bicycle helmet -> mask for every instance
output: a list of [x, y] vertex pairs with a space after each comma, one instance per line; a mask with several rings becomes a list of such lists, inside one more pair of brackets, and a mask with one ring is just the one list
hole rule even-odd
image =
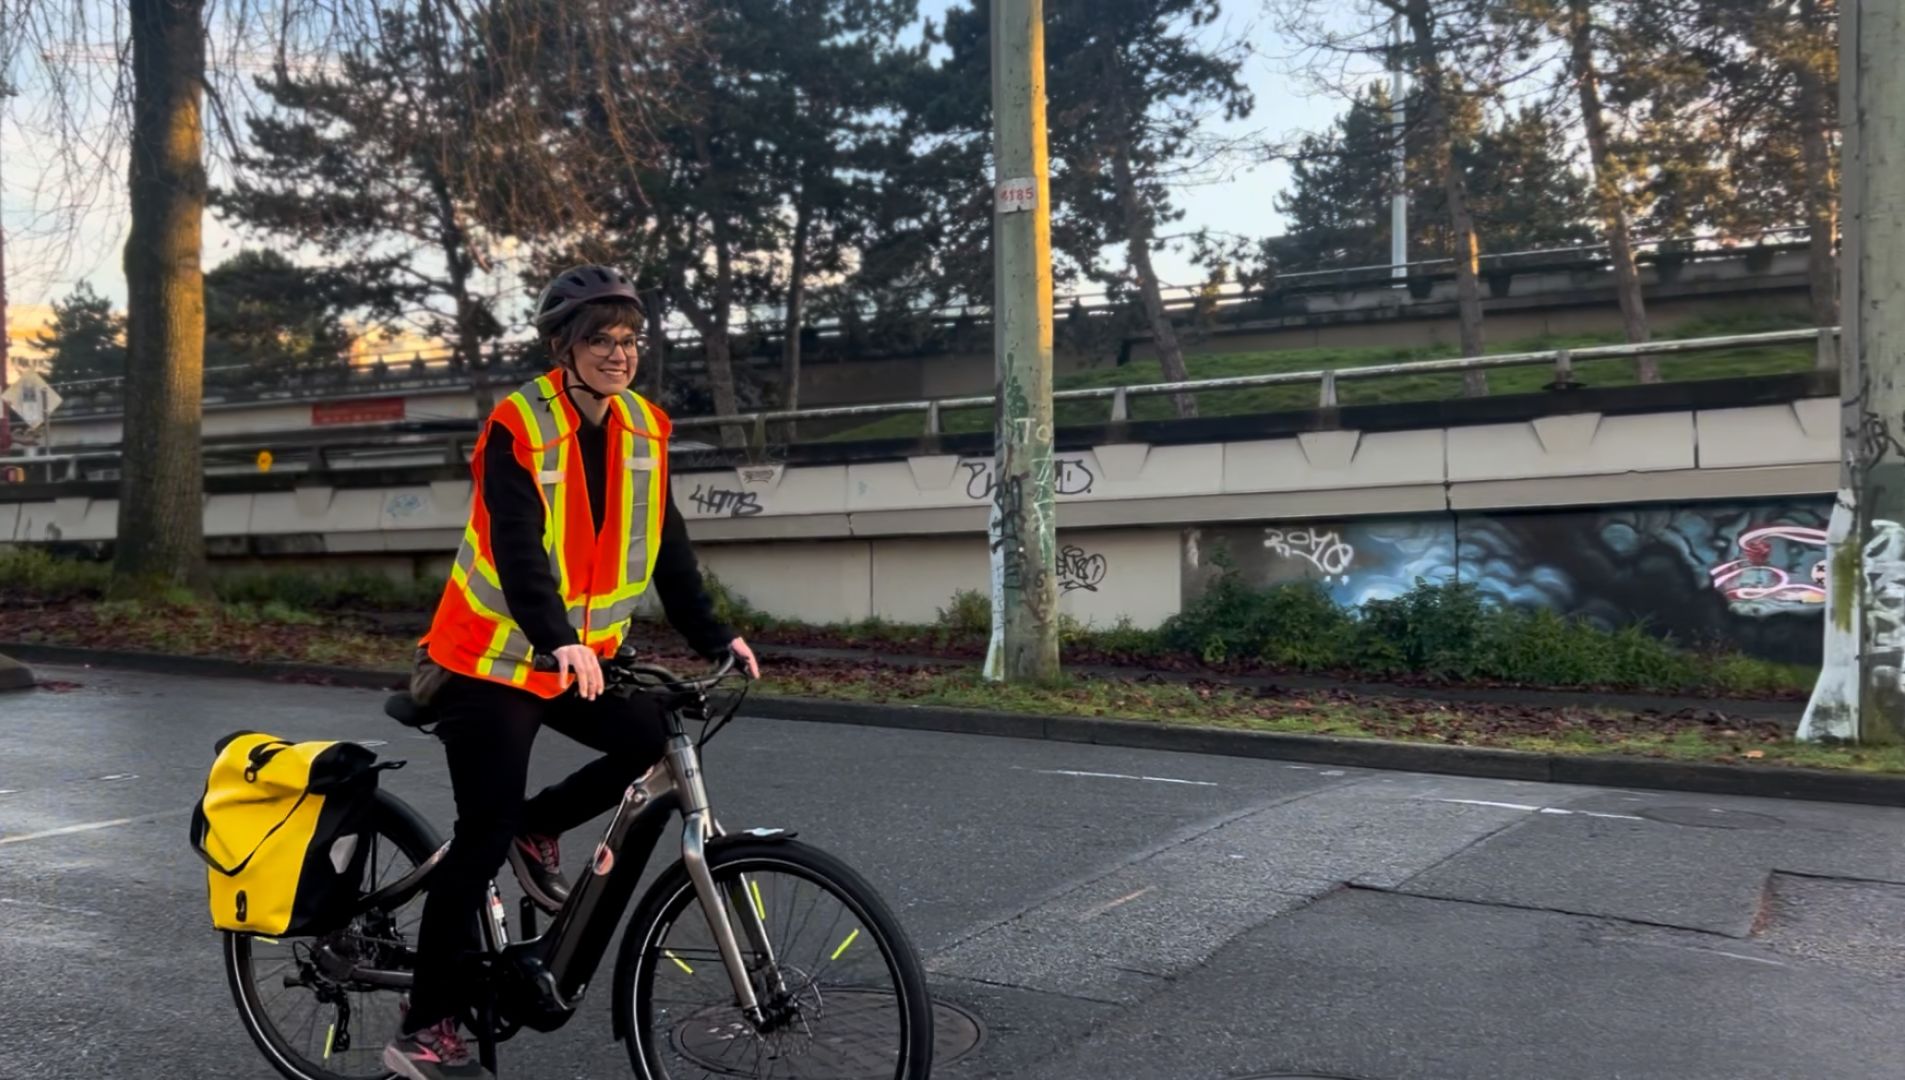
[[547, 336], [580, 306], [591, 302], [612, 299], [626, 300], [640, 307], [641, 303], [634, 286], [621, 271], [598, 265], [584, 265], [564, 271], [547, 285], [538, 299], [532, 324], [539, 333]]

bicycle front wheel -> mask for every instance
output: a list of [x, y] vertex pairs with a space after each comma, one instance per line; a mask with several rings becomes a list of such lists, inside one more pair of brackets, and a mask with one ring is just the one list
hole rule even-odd
[[623, 939], [614, 997], [635, 1073], [646, 1080], [712, 1080], [717, 1077], [784, 1078], [788, 1080], [927, 1080], [933, 1053], [932, 1009], [918, 955], [891, 912], [868, 883], [838, 859], [796, 841], [718, 844], [709, 854], [709, 868], [766, 1019], [755, 1021], [742, 1015], [703, 908], [684, 867], [678, 862], [650, 889]]

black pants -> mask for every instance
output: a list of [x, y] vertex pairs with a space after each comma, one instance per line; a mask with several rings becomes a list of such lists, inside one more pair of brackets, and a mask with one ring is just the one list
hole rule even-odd
[[[551, 701], [499, 683], [457, 676], [440, 689], [432, 707], [441, 716], [435, 731], [445, 746], [457, 814], [451, 844], [429, 887], [420, 924], [414, 987], [404, 1028], [412, 1032], [455, 1014], [461, 1004], [460, 956], [477, 946], [474, 922], [486, 899], [486, 884], [501, 868], [514, 837], [525, 834], [557, 836], [616, 805], [629, 783], [661, 757], [666, 741], [658, 703], [646, 695], [585, 701], [569, 692]], [[524, 798], [531, 748], [543, 725], [605, 755], [528, 800]]]

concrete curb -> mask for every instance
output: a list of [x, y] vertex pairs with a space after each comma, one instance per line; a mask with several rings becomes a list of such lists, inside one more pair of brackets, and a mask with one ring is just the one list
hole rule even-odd
[[[1855, 774], [1804, 769], [1673, 762], [1636, 758], [1553, 755], [1511, 750], [1178, 726], [1099, 718], [1006, 713], [969, 709], [755, 696], [743, 711], [760, 718], [1065, 742], [1376, 769], [1608, 787], [1635, 788], [1887, 806], [1905, 806], [1905, 777]], [[393, 690], [402, 685], [405, 672], [288, 663], [260, 662], [32, 644], [0, 643], [0, 650], [37, 662], [216, 677], [315, 682], [358, 688]]]
[[268, 661], [245, 661], [222, 658], [152, 653], [132, 650], [106, 650], [31, 643], [4, 643], [0, 648], [11, 655], [44, 664], [103, 667], [165, 674], [278, 681], [311, 682], [355, 688], [398, 690], [408, 676], [402, 671]]
[[1905, 776], [1868, 775], [1805, 769], [1674, 762], [1639, 758], [1554, 755], [1512, 750], [1179, 726], [1097, 718], [1002, 713], [977, 710], [808, 699], [751, 697], [746, 713], [765, 718], [1021, 738], [1378, 769], [1593, 786], [1648, 789], [1905, 807]]
[[0, 691], [33, 688], [36, 684], [36, 680], [31, 670], [20, 662], [0, 653]]

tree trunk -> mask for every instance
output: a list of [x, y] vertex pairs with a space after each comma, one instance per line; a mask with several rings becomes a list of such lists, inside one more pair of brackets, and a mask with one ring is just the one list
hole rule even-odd
[[[1145, 214], [1132, 166], [1132, 148], [1128, 138], [1118, 138], [1112, 153], [1113, 176], [1127, 244], [1127, 260], [1131, 271], [1137, 276], [1142, 305], [1152, 331], [1163, 377], [1168, 382], [1188, 382], [1189, 375], [1175, 331], [1163, 303], [1160, 286], [1151, 255], [1152, 234], [1149, 219]], [[1100, 37], [1103, 59], [1104, 94], [1110, 100], [1119, 131], [1128, 132], [1134, 127], [1119, 79], [1119, 61], [1108, 33]], [[1179, 418], [1194, 418], [1198, 414], [1196, 397], [1190, 393], [1173, 394], [1174, 408]]]
[[[1121, 140], [1114, 153], [1113, 170], [1126, 233], [1128, 261], [1138, 280], [1141, 299], [1159, 357], [1164, 380], [1168, 382], [1188, 382], [1189, 376], [1180, 345], [1162, 299], [1161, 289], [1151, 256], [1151, 230], [1138, 194], [1130, 162], [1130, 146]], [[1198, 414], [1196, 398], [1189, 392], [1172, 395], [1175, 410], [1179, 418], [1195, 418]]]
[[[669, 292], [678, 307], [688, 318], [703, 339], [704, 361], [717, 416], [730, 416], [738, 411], [735, 385], [732, 373], [730, 344], [724, 319], [718, 315], [725, 309], [718, 304], [713, 312], [701, 305], [678, 279], [670, 283]], [[719, 429], [722, 446], [732, 448], [744, 445], [745, 437], [740, 426], [724, 425]]]
[[[1594, 196], [1609, 246], [1627, 343], [1640, 343], [1650, 340], [1643, 295], [1629, 230], [1625, 204], [1619, 184], [1619, 164], [1614, 156], [1599, 87], [1592, 45], [1592, 21], [1589, 0], [1570, 0], [1570, 40], [1580, 103], [1594, 171]], [[1638, 377], [1642, 383], [1659, 382], [1658, 359], [1648, 356], [1637, 358]]]
[[134, 81], [130, 159], [130, 229], [124, 255], [128, 292], [126, 399], [113, 594], [120, 597], [156, 596], [171, 588], [206, 589], [201, 432], [204, 332], [201, 232], [207, 197], [201, 109], [205, 63], [203, 0], [129, 0], [129, 17]]
[[[1461, 348], [1463, 356], [1480, 356], [1484, 348], [1476, 232], [1468, 205], [1465, 181], [1454, 160], [1451, 126], [1444, 98], [1446, 80], [1435, 40], [1429, 0], [1408, 0], [1406, 15], [1414, 40], [1423, 113], [1428, 130], [1431, 158], [1445, 190], [1456, 269]], [[1487, 393], [1486, 375], [1479, 370], [1464, 373], [1465, 392], [1473, 397]]]
[[[1840, 320], [1835, 243], [1837, 224], [1837, 194], [1827, 130], [1831, 121], [1827, 88], [1819, 70], [1804, 62], [1794, 66], [1801, 114], [1802, 152], [1806, 183], [1806, 205], [1809, 234], [1808, 264], [1811, 301], [1815, 326], [1836, 326]], [[1815, 0], [1802, 0], [1799, 33], [1811, 35], [1814, 29]]]
[[[732, 366], [729, 330], [734, 285], [733, 260], [729, 224], [718, 200], [716, 208], [710, 215], [716, 270], [715, 292], [711, 311], [701, 308], [680, 284], [677, 288], [677, 303], [695, 324], [703, 339], [704, 361], [717, 416], [730, 416], [738, 413], [738, 402]], [[698, 162], [704, 170], [703, 183], [715, 175], [715, 165], [706, 131], [697, 128], [693, 134]], [[720, 429], [723, 446], [738, 447], [745, 442], [740, 427], [724, 426]]]
[[664, 402], [663, 394], [668, 357], [668, 342], [665, 325], [665, 290], [659, 288], [652, 291], [646, 305], [648, 342], [644, 362], [650, 373], [650, 400], [660, 405]]
[[[808, 239], [811, 211], [803, 197], [798, 204], [790, 267], [790, 276], [784, 332], [783, 408], [791, 411], [799, 409], [801, 368]], [[793, 442], [797, 433], [797, 422], [789, 420], [786, 425], [788, 441]]]

